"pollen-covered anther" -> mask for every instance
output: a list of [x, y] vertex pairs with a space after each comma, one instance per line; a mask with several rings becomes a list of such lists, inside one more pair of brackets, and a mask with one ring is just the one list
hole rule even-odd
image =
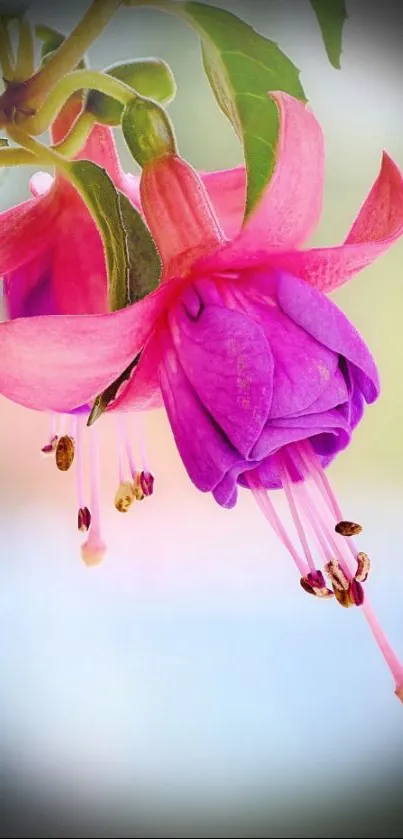
[[359, 552], [356, 557], [357, 563], [357, 570], [355, 574], [355, 580], [361, 583], [365, 582], [367, 580], [370, 570], [371, 565], [370, 560], [367, 554], [363, 552]]
[[340, 591], [349, 591], [350, 582], [349, 580], [341, 568], [337, 560], [333, 559], [327, 563], [324, 567], [325, 572], [331, 583], [334, 591], [336, 589]]
[[364, 590], [360, 582], [359, 583], [356, 579], [352, 579], [350, 583], [349, 593], [354, 605], [359, 606], [363, 605], [364, 599]]
[[78, 509], [77, 524], [79, 532], [88, 532], [91, 522], [91, 514], [89, 509], [85, 506]]
[[361, 525], [357, 523], [343, 520], [337, 523], [335, 527], [335, 530], [337, 533], [346, 537], [352, 537], [357, 535], [361, 533], [363, 529]]
[[321, 598], [328, 598], [333, 596], [332, 591], [326, 587], [325, 581], [322, 572], [318, 570], [309, 573], [305, 576], [301, 577], [300, 582], [301, 587], [308, 593]]
[[348, 590], [340, 589], [333, 585], [333, 589], [337, 602], [345, 608], [348, 608], [354, 606], [361, 606], [364, 601], [364, 591], [362, 585], [355, 579], [351, 579]]
[[351, 607], [355, 604], [349, 589], [343, 589], [336, 587], [333, 583], [333, 591], [336, 599], [339, 604], [345, 608]]
[[57, 442], [55, 455], [57, 468], [61, 471], [67, 471], [71, 466], [74, 460], [75, 450], [75, 443], [73, 438], [68, 435], [63, 435]]
[[141, 473], [136, 473], [135, 477], [131, 486], [134, 498], [135, 501], [143, 500], [145, 496], [142, 486], [141, 481]]
[[154, 477], [151, 472], [145, 471], [140, 472], [139, 482], [144, 496], [148, 497], [153, 494], [154, 484]]
[[41, 452], [46, 455], [52, 454], [56, 449], [59, 437], [55, 434], [49, 441], [46, 445], [41, 448]]
[[132, 483], [127, 481], [120, 484], [115, 496], [115, 502], [114, 500], [115, 507], [119, 512], [123, 513], [127, 512], [135, 500], [135, 496]]

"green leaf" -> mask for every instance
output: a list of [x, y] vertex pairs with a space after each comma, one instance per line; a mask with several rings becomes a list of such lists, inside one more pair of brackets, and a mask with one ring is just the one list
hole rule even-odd
[[153, 240], [140, 215], [125, 196], [116, 189], [112, 181], [104, 170], [91, 161], [72, 161], [68, 166], [72, 179], [94, 218], [103, 241], [107, 264], [109, 305], [111, 310], [120, 309], [142, 298], [158, 285], [161, 269], [159, 257]]
[[[167, 103], [173, 99], [176, 91], [176, 83], [169, 66], [161, 59], [150, 58], [128, 62], [107, 68], [104, 72], [125, 83], [142, 96], [149, 97], [159, 102]], [[112, 98], [100, 92], [93, 90], [88, 93], [86, 109], [96, 116], [97, 121], [112, 126], [120, 124], [124, 106]]]
[[128, 297], [128, 303], [135, 303], [157, 288], [160, 278], [162, 268], [160, 258], [152, 237], [141, 216], [128, 199], [123, 193], [119, 193], [121, 219], [126, 235], [127, 249], [129, 268]]
[[229, 12], [197, 2], [171, 2], [161, 2], [161, 8], [177, 13], [191, 24], [198, 32], [201, 38], [204, 68], [219, 105], [228, 118], [243, 143], [248, 180], [245, 218], [250, 214], [259, 201], [273, 171], [279, 127], [278, 112], [275, 104], [267, 95], [269, 91], [282, 90], [302, 100], [306, 99], [299, 77], [299, 71], [275, 43], [258, 34], [253, 28]]
[[348, 17], [344, 0], [310, 0], [313, 9], [316, 15], [322, 35], [326, 51], [329, 59], [332, 65], [335, 69], [340, 69], [340, 60], [342, 48], [342, 35], [344, 23]]

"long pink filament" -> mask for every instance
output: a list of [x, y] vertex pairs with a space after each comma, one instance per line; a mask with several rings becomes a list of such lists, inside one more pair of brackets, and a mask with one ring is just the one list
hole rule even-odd
[[84, 474], [83, 441], [83, 418], [79, 416], [76, 419], [76, 427], [75, 431], [76, 441], [76, 449], [75, 453], [76, 465], [76, 476], [77, 492], [78, 508], [81, 509], [85, 507], [84, 494]]
[[58, 436], [58, 424], [59, 426], [58, 418], [59, 420], [58, 415], [54, 413], [54, 414], [51, 415], [50, 420], [50, 439], [52, 439], [56, 436]]
[[282, 459], [280, 467], [282, 482], [285, 493], [289, 506], [292, 518], [299, 538], [307, 561], [309, 566], [312, 571], [315, 571], [316, 567], [308, 542], [293, 494], [292, 483], [291, 479], [283, 460]]
[[134, 418], [137, 440], [138, 438], [139, 444], [142, 464], [144, 472], [147, 473], [148, 471], [146, 446], [145, 441], [144, 424], [142, 415], [135, 413]]
[[136, 468], [130, 436], [130, 432], [128, 424], [128, 420], [126, 414], [121, 415], [123, 435], [125, 444], [126, 454], [128, 461], [132, 479], [134, 480], [136, 475]]
[[91, 524], [90, 535], [100, 540], [101, 536], [100, 494], [100, 475], [99, 452], [99, 443], [98, 428], [96, 424], [89, 429], [90, 439], [90, 474], [91, 488], [90, 492], [91, 504]]
[[[330, 512], [335, 516], [334, 524], [343, 520], [344, 517], [328, 478], [323, 469], [317, 456], [309, 443], [304, 442], [295, 447], [303, 464], [316, 485], [322, 500], [326, 502]], [[350, 537], [343, 537], [344, 545], [347, 548], [355, 562], [358, 551], [355, 541]], [[332, 545], [336, 547], [336, 541], [332, 535]], [[329, 526], [330, 529], [325, 531], [333, 534], [333, 528]], [[339, 551], [338, 546], [335, 550]]]
[[308, 522], [317, 541], [318, 545], [324, 556], [328, 561], [332, 559], [334, 555], [329, 546], [315, 515], [316, 514], [312, 514], [312, 503], [304, 483], [301, 482], [295, 486], [295, 492], [302, 510]]
[[[403, 665], [395, 653], [387, 637], [378, 620], [371, 603], [366, 596], [361, 607], [376, 643], [382, 655], [394, 678], [397, 691], [403, 691]], [[339, 506], [331, 489], [328, 479], [314, 455], [312, 459], [314, 466], [310, 473], [314, 479], [318, 489], [322, 486], [325, 490], [333, 511], [340, 521], [343, 517]], [[325, 526], [320, 513], [317, 519], [311, 515], [310, 520], [312, 527], [316, 529], [318, 520], [329, 543], [335, 547], [338, 553], [338, 558], [341, 566], [345, 572], [345, 563], [341, 563], [339, 550], [332, 532]], [[310, 501], [308, 488], [304, 485], [299, 489], [310, 509], [314, 509]], [[344, 543], [348, 542], [348, 548], [352, 551], [355, 559], [354, 547], [344, 538]], [[304, 458], [306, 464], [311, 459], [308, 453], [308, 457]], [[300, 454], [300, 446], [297, 450]], [[317, 531], [318, 539], [320, 533]]]
[[388, 666], [392, 674], [396, 684], [396, 688], [403, 688], [403, 665], [394, 652], [386, 635], [381, 627], [377, 617], [369, 600], [365, 597], [362, 608], [369, 626], [382, 655]]
[[304, 576], [309, 572], [309, 566], [306, 565], [295, 549], [272, 503], [265, 490], [255, 487], [252, 480], [249, 484], [253, 495], [264, 515], [278, 537], [290, 554], [298, 569], [301, 575]]
[[122, 437], [122, 421], [121, 415], [117, 414], [115, 415], [116, 427], [117, 449], [118, 462], [119, 484], [124, 483], [126, 478], [125, 468], [125, 464], [124, 451]]

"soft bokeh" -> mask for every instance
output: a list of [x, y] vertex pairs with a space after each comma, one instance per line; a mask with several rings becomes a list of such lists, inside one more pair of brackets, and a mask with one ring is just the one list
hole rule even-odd
[[[0, 769], [5, 800], [2, 836], [99, 836], [217, 836], [284, 836], [397, 836], [391, 796], [402, 788], [403, 709], [393, 695], [393, 685], [359, 610], [344, 610], [304, 595], [292, 564], [246, 492], [234, 511], [223, 511], [191, 486], [179, 459], [165, 415], [159, 412], [145, 418], [150, 464], [156, 476], [156, 495], [122, 517], [112, 506], [118, 478], [113, 425], [101, 421], [104, 530], [110, 548], [104, 565], [89, 571], [79, 557], [74, 476], [60, 473], [38, 453], [48, 436], [48, 419], [1, 399], [0, 574]], [[341, 72], [329, 66], [312, 9], [306, 0], [230, 1], [223, 5], [278, 42], [299, 67], [310, 102], [325, 131], [327, 144], [325, 212], [313, 242], [327, 244], [340, 242], [376, 176], [383, 147], [403, 166], [402, 16], [394, 4], [349, 0]], [[403, 656], [403, 383], [402, 275], [403, 242], [333, 297], [358, 327], [379, 361], [383, 390], [379, 403], [369, 409], [350, 449], [341, 455], [329, 474], [347, 516], [365, 524], [360, 543], [374, 561], [368, 588], [392, 641]], [[170, 108], [183, 154], [196, 166], [210, 170], [241, 162], [241, 150], [229, 124], [220, 113], [203, 74], [196, 35], [177, 19], [154, 12], [123, 10], [89, 54], [94, 68], [135, 56], [160, 55], [170, 63], [178, 82], [178, 96]], [[50, 4], [33, 3], [34, 16], [69, 31], [85, 4]], [[28, 196], [28, 169], [0, 171], [1, 208]], [[119, 138], [125, 166], [131, 168], [129, 155]]]

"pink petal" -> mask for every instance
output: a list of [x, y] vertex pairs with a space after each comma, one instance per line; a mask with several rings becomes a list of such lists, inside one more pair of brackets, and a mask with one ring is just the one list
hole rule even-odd
[[151, 335], [147, 341], [141, 354], [139, 362], [134, 369], [126, 383], [123, 384], [117, 397], [108, 407], [108, 411], [119, 411], [148, 410], [163, 407], [163, 400], [160, 385], [159, 364], [162, 353], [158, 328]]
[[[89, 159], [105, 169], [118, 188], [123, 188], [124, 174], [121, 168], [112, 129], [105, 125], [95, 124], [80, 152], [76, 155], [76, 159]], [[80, 97], [73, 97], [63, 108], [52, 125], [51, 131], [52, 141], [56, 143], [64, 139], [82, 109], [82, 103]], [[57, 174], [56, 181], [63, 181], [63, 175]]]
[[329, 292], [346, 282], [390, 248], [403, 233], [403, 178], [401, 172], [388, 155], [384, 152], [380, 173], [343, 245], [333, 248], [323, 248], [285, 254], [274, 257], [273, 263], [298, 276], [322, 291]]
[[53, 234], [53, 222], [59, 211], [59, 200], [53, 192], [40, 198], [33, 198], [0, 214], [0, 276], [7, 274], [35, 257], [48, 246]]
[[[231, 239], [240, 231], [244, 214], [246, 193], [246, 173], [244, 165], [232, 169], [198, 173], [202, 181], [216, 213], [222, 229], [226, 236]], [[140, 176], [130, 173], [124, 173], [124, 179], [123, 190], [137, 208], [141, 210], [140, 191]]]
[[61, 314], [98, 314], [108, 311], [107, 284], [107, 274], [103, 247], [99, 232], [93, 219], [80, 197], [72, 194], [65, 202], [55, 225], [52, 258], [52, 288], [57, 312]]
[[261, 200], [248, 219], [240, 234], [228, 248], [234, 266], [239, 255], [244, 259], [250, 254], [259, 249], [272, 249], [297, 247], [304, 241], [316, 226], [322, 210], [324, 171], [324, 145], [322, 131], [312, 112], [305, 104], [282, 92], [269, 93], [279, 109], [280, 129], [275, 170]]
[[243, 251], [235, 242], [199, 262], [197, 268], [202, 271], [222, 270], [238, 270], [264, 264], [279, 268], [299, 277], [321, 291], [330, 292], [347, 281], [385, 252], [403, 235], [403, 178], [399, 169], [389, 156], [384, 152], [379, 175], [366, 200], [343, 245], [326, 248], [317, 248], [304, 251], [291, 250], [282, 253], [258, 244], [254, 252], [247, 248]]
[[27, 407], [39, 410], [66, 412], [89, 401], [119, 376], [143, 347], [154, 326], [155, 321], [176, 291], [176, 283], [167, 283], [134, 305], [113, 313], [84, 316], [71, 315], [24, 318], [0, 324], [0, 393], [10, 399]]
[[163, 277], [171, 277], [187, 273], [199, 255], [215, 250], [225, 239], [204, 186], [196, 171], [184, 160], [175, 155], [165, 155], [154, 160], [143, 168], [140, 185], [141, 205], [147, 224], [157, 246], [163, 266]]
[[244, 215], [246, 195], [246, 173], [244, 165], [228, 170], [200, 173], [201, 178], [216, 212], [221, 227], [228, 238], [232, 240], [240, 231]]

